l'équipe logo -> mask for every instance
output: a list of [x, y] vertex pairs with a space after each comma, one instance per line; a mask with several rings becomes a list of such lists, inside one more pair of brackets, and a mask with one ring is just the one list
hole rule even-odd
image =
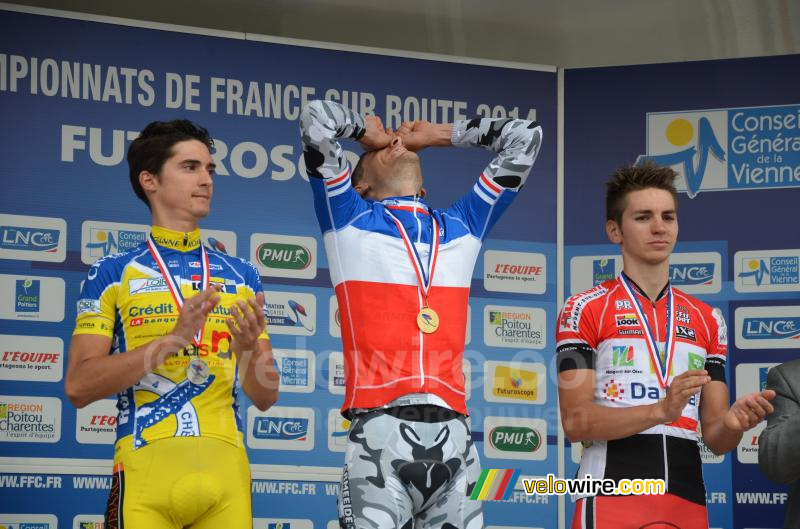
[[279, 334], [309, 336], [315, 334], [316, 326], [316, 297], [312, 294], [292, 292], [265, 291], [265, 316], [269, 334]]
[[261, 412], [254, 406], [249, 406], [247, 414], [247, 443], [250, 448], [303, 451], [311, 451], [314, 447], [315, 425], [315, 417], [314, 410], [310, 408], [298, 407], [274, 406], [265, 412]]
[[535, 294], [543, 294], [546, 289], [546, 258], [544, 254], [536, 253], [487, 250], [484, 254], [483, 265], [484, 287], [487, 291]]
[[4, 214], [0, 214], [0, 259], [12, 259], [30, 261], [64, 262], [66, 257], [66, 221], [60, 218], [40, 217]]
[[0, 380], [34, 381], [41, 382], [57, 382], [62, 379], [63, 371], [64, 346], [62, 338], [52, 337], [7, 335], [0, 335]]
[[263, 234], [255, 233], [251, 235], [250, 246], [250, 259], [256, 266], [262, 276], [302, 279], [315, 279], [317, 272], [317, 240], [312, 237], [290, 236], [274, 234]]
[[486, 457], [493, 458], [527, 460], [545, 460], [547, 456], [547, 425], [545, 420], [541, 419], [518, 418], [487, 416], [484, 420], [484, 453]]
[[61, 400], [57, 398], [43, 397], [31, 397], [0, 395], [0, 442], [18, 442], [55, 443], [60, 440], [61, 432]]
[[736, 334], [735, 341], [737, 349], [795, 349], [800, 347], [800, 306], [745, 307], [738, 307], [735, 312], [735, 320]]
[[106, 444], [111, 445], [115, 443], [116, 439], [116, 432], [118, 413], [115, 400], [107, 399], [102, 399], [77, 410], [76, 419], [76, 439], [79, 444]]
[[0, 274], [0, 319], [48, 321], [46, 322], [61, 322], [64, 318], [65, 284], [64, 279], [53, 277], [24, 276]]
[[785, 250], [742, 251], [734, 253], [734, 284], [737, 292], [792, 292], [800, 291], [800, 249], [787, 249]]
[[647, 114], [647, 153], [638, 157], [637, 164], [650, 159], [661, 165], [672, 166], [679, 173], [678, 189], [687, 193], [691, 199], [702, 191], [762, 189], [800, 186], [800, 104], [766, 107], [754, 107], [674, 112], [656, 112]]
[[543, 404], [546, 400], [546, 370], [544, 365], [540, 363], [486, 361], [484, 365], [484, 399], [488, 402], [511, 403]]
[[315, 389], [315, 380], [314, 376], [316, 371], [315, 355], [312, 351], [306, 350], [274, 349], [273, 354], [278, 368], [280, 379], [280, 389], [283, 392], [310, 393]]
[[517, 348], [530, 348], [541, 349], [546, 346], [546, 314], [544, 309], [515, 306], [506, 306], [486, 305], [484, 309], [484, 343], [489, 346]]

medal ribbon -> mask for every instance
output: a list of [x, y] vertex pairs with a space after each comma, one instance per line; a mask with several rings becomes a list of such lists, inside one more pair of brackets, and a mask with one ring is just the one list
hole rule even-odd
[[632, 301], [637, 317], [645, 331], [645, 339], [656, 373], [659, 384], [665, 390], [669, 384], [669, 373], [674, 355], [676, 326], [675, 321], [675, 313], [673, 305], [673, 289], [669, 285], [666, 312], [666, 336], [664, 348], [666, 352], [665, 358], [660, 354], [652, 328], [658, 325], [657, 318], [652, 327], [644, 316], [644, 312], [633, 289], [624, 273], [620, 276], [627, 295]]
[[396, 225], [403, 241], [418, 280], [419, 288], [421, 292], [426, 306], [428, 305], [427, 300], [435, 271], [439, 248], [439, 225], [434, 215], [430, 215], [432, 224], [431, 245], [431, 249], [428, 258], [427, 266], [424, 265], [415, 247], [402, 224], [396, 216], [387, 209], [386, 213], [392, 218]]
[[[148, 247], [167, 285], [172, 297], [179, 309], [182, 309], [185, 303], [179, 284], [176, 284], [174, 278], [170, 273], [166, 264], [158, 249], [157, 245], [151, 234], [147, 241]], [[210, 283], [210, 269], [208, 257], [204, 246], [200, 243], [201, 255], [201, 266], [202, 270], [201, 283], [201, 291], [209, 287]], [[202, 325], [193, 339], [194, 345], [199, 349], [203, 337], [205, 325]]]

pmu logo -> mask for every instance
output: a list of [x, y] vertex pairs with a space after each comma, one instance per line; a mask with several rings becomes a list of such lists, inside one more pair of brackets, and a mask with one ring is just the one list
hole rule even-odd
[[40, 312], [40, 280], [25, 279], [23, 280], [16, 280], [15, 312]]
[[772, 339], [791, 339], [800, 340], [800, 317], [774, 317], [770, 318], [745, 318], [743, 322], [743, 337], [747, 339], [761, 340]]
[[0, 249], [7, 250], [20, 250], [53, 253], [57, 252], [60, 239], [60, 230], [19, 226], [0, 226]]
[[703, 186], [709, 167], [709, 162], [711, 157], [719, 163], [712, 170], [720, 174], [708, 175], [726, 184], [726, 153], [723, 147], [727, 142], [727, 111], [712, 111], [708, 112], [664, 113], [647, 113], [647, 154], [639, 156], [635, 164], [640, 165], [648, 161], [652, 161], [659, 165], [672, 166], [683, 178], [683, 186], [690, 198], [696, 196]]
[[115, 253], [127, 251], [137, 247], [146, 241], [148, 232], [139, 230], [117, 229], [89, 228], [89, 238], [85, 246], [88, 251], [90, 256], [94, 258], [101, 258]]
[[291, 244], [272, 242], [268, 242], [260, 245], [257, 250], [257, 257], [260, 263], [267, 267], [272, 268], [291, 270], [304, 270], [310, 266], [312, 254], [310, 250], [304, 246], [296, 244]]
[[253, 437], [257, 439], [266, 440], [303, 441], [307, 440], [309, 419], [305, 418], [285, 418], [263, 417], [256, 417], [253, 426]]
[[492, 429], [489, 436], [492, 447], [500, 451], [513, 452], [535, 452], [542, 446], [542, 437], [540, 433], [533, 428], [516, 426], [499, 426]]
[[709, 285], [713, 283], [715, 268], [715, 263], [697, 263], [695, 264], [670, 264], [669, 269], [670, 282], [675, 286], [698, 285]]
[[612, 259], [603, 258], [601, 259], [594, 259], [592, 262], [592, 287], [596, 286], [604, 282], [615, 278], [616, 260]]

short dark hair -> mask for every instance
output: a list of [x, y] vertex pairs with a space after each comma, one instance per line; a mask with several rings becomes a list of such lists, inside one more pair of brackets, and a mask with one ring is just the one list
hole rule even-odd
[[141, 199], [150, 208], [149, 201], [139, 181], [139, 174], [143, 171], [147, 171], [153, 174], [158, 174], [161, 170], [165, 161], [174, 155], [173, 146], [180, 142], [194, 139], [203, 143], [211, 150], [213, 146], [213, 141], [207, 129], [188, 120], [174, 120], [172, 121], [154, 121], [147, 125], [129, 147], [127, 157], [129, 168], [130, 183], [137, 197]]
[[638, 165], [631, 165], [623, 167], [617, 170], [606, 184], [607, 188], [606, 197], [606, 220], [613, 220], [621, 225], [623, 212], [625, 207], [625, 200], [628, 194], [632, 192], [649, 188], [661, 189], [669, 192], [673, 197], [676, 209], [678, 203], [675, 182], [677, 174], [672, 168], [661, 166], [650, 160]]
[[375, 151], [366, 151], [361, 154], [358, 161], [353, 169], [351, 176], [351, 185], [356, 186], [362, 179], [365, 175], [364, 161], [368, 155]]

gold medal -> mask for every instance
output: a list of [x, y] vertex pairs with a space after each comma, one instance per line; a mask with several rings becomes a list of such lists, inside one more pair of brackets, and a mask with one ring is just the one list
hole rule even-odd
[[439, 318], [437, 313], [429, 307], [423, 307], [417, 315], [417, 325], [422, 332], [427, 334], [435, 332], [439, 326]]
[[207, 381], [210, 375], [210, 369], [207, 363], [199, 358], [192, 358], [187, 366], [186, 371], [187, 378], [191, 384], [201, 385]]

